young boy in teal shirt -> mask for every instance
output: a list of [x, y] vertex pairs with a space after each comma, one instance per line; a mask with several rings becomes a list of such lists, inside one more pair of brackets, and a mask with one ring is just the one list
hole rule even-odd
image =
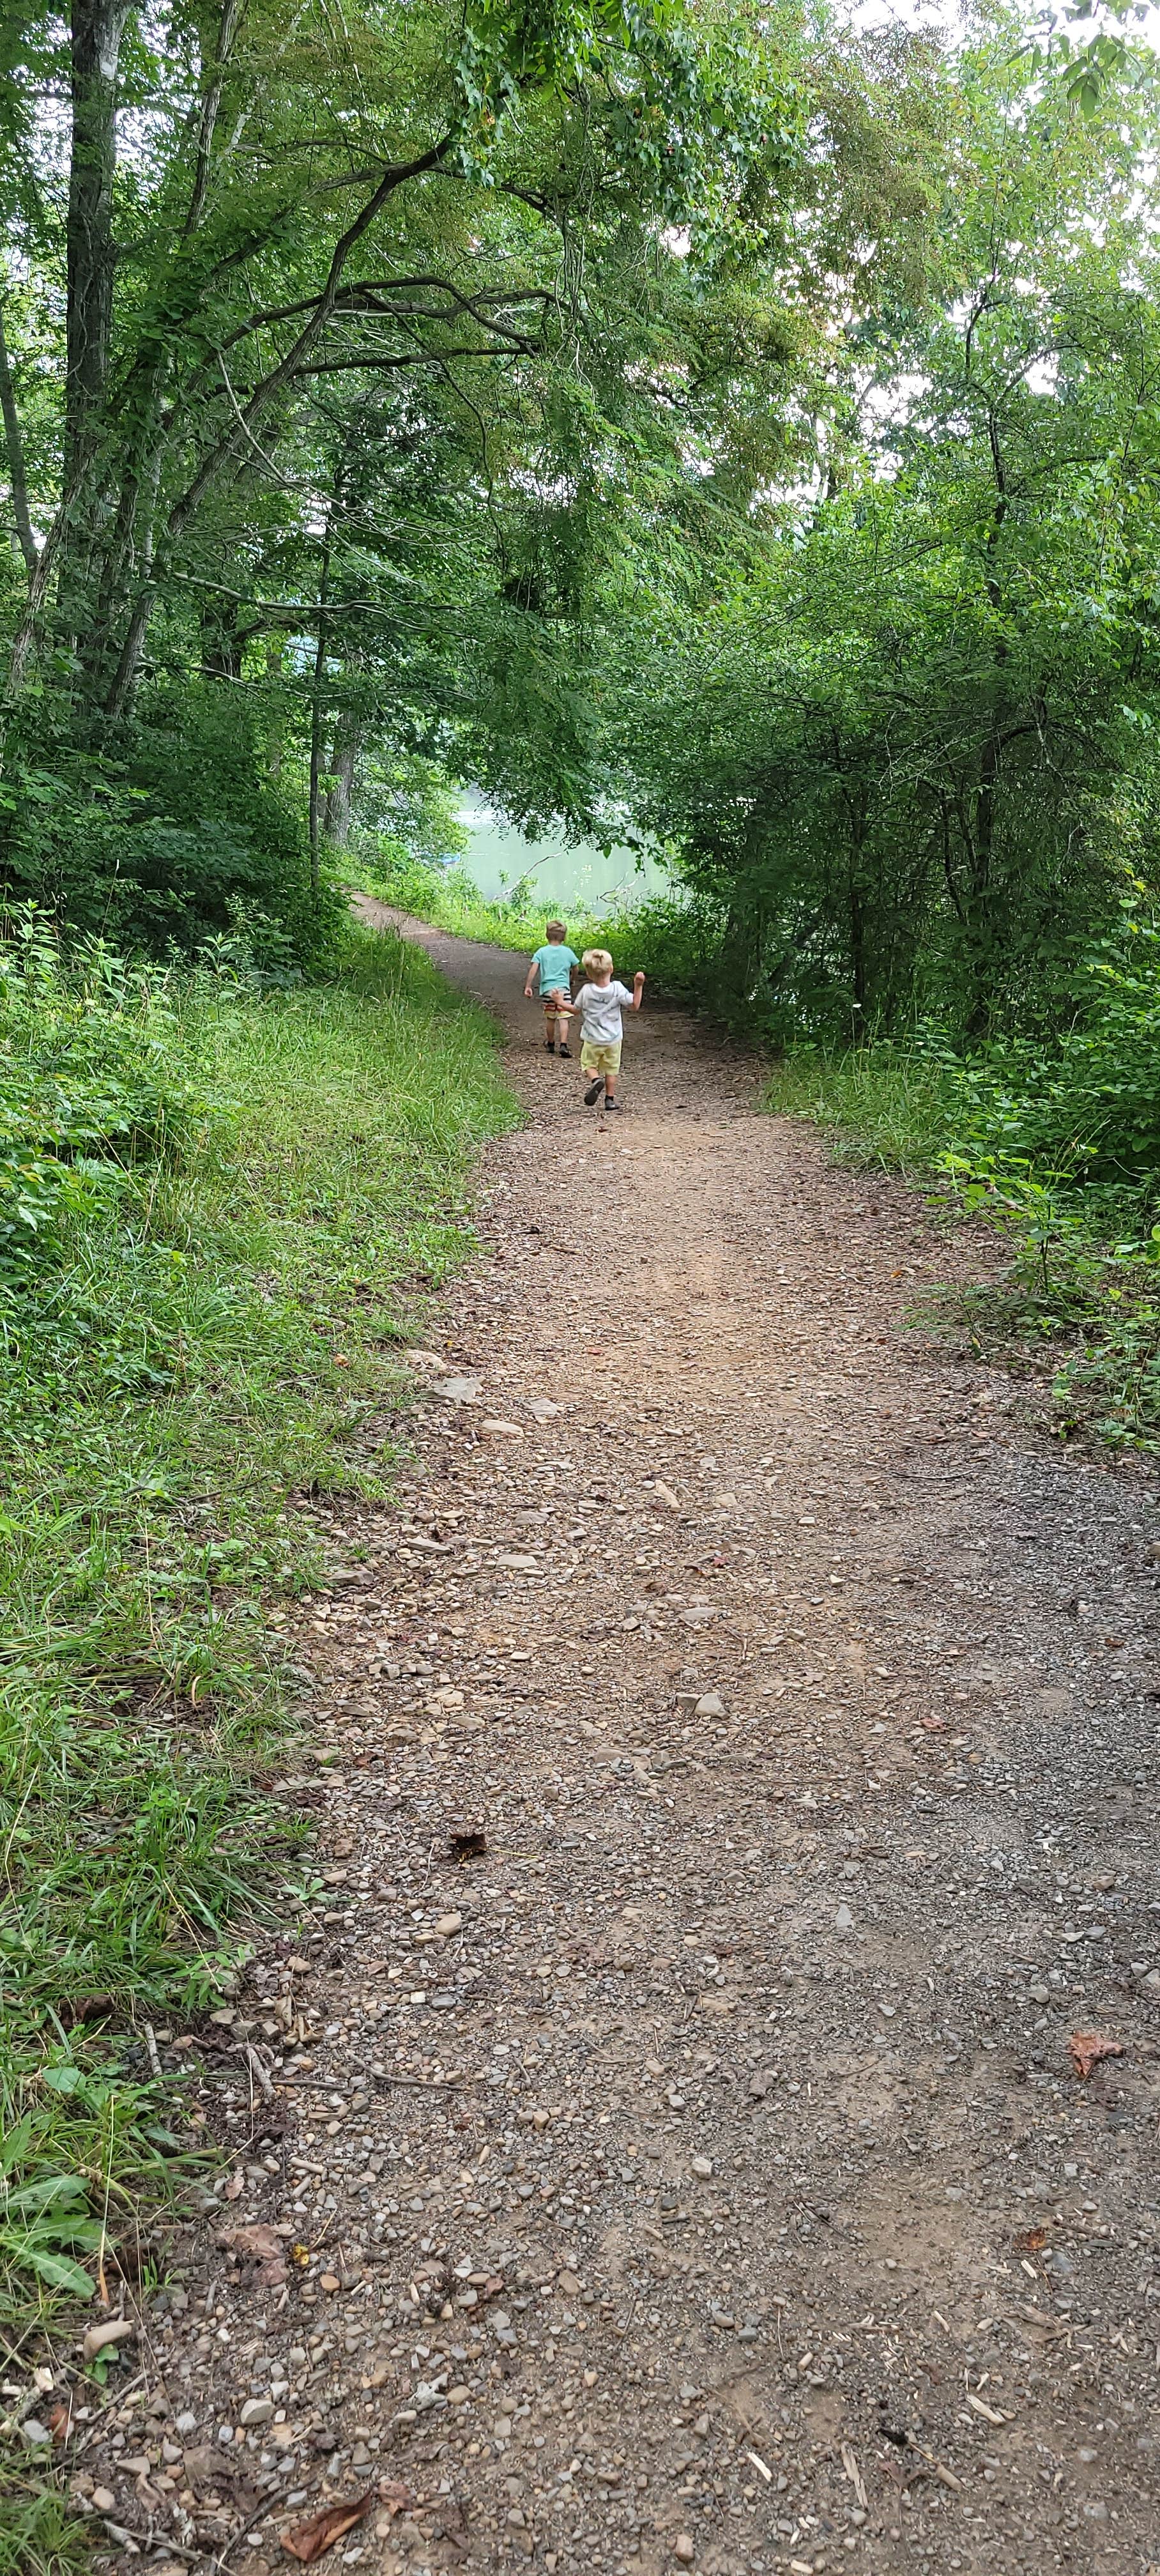
[[566, 925], [557, 919], [546, 923], [546, 940], [532, 957], [524, 990], [527, 1000], [533, 997], [532, 976], [538, 973], [538, 988], [545, 1015], [545, 1051], [555, 1054], [558, 1046], [561, 1058], [570, 1058], [571, 1051], [567, 1043], [568, 1030], [566, 1013], [571, 1002], [571, 972], [580, 962], [567, 942]]

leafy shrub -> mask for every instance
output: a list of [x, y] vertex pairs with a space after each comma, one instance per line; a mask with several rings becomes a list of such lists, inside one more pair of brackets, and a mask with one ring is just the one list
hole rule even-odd
[[943, 1054], [948, 1126], [958, 1151], [992, 1157], [999, 1165], [1051, 1171], [1063, 1182], [1155, 1189], [1160, 1185], [1160, 925], [1127, 908], [1117, 931], [1090, 950], [1078, 967], [1062, 1000], [1069, 1022], [1054, 1042], [1007, 1042], [965, 1059]]
[[232, 693], [208, 683], [183, 685], [179, 693], [160, 683], [142, 699], [141, 711], [101, 753], [57, 739], [26, 739], [23, 760], [0, 790], [0, 864], [10, 900], [47, 908], [70, 938], [99, 937], [125, 949], [192, 956], [207, 936], [230, 933], [239, 920], [271, 925], [302, 965], [317, 971], [331, 962], [344, 913], [343, 898], [329, 882], [312, 893], [306, 833], [300, 811], [269, 774], [253, 719]]
[[169, 991], [169, 978], [158, 970], [128, 964], [100, 942], [85, 943], [64, 963], [54, 930], [46, 918], [29, 907], [11, 923], [9, 945], [0, 952], [0, 1276], [58, 1242], [63, 1221], [88, 1218], [115, 1199], [122, 1175], [142, 1158], [172, 1156], [208, 1108]]

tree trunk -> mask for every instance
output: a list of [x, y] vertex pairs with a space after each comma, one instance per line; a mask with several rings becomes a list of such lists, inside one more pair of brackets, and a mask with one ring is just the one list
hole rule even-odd
[[112, 226], [116, 147], [116, 101], [119, 54], [128, 12], [128, 0], [72, 0], [71, 23], [72, 142], [66, 236], [67, 287], [64, 486], [67, 491], [81, 485], [86, 472], [94, 426], [107, 381], [113, 313], [114, 251]]
[[330, 768], [331, 782], [325, 801], [324, 826], [327, 837], [336, 847], [344, 848], [349, 838], [354, 779], [363, 739], [363, 725], [353, 710], [345, 710], [340, 714], [336, 726]]
[[3, 313], [0, 307], [0, 415], [2, 413], [14, 525], [30, 580], [36, 575], [39, 553], [32, 527], [28, 498], [26, 470], [20, 421], [13, 387], [3, 323]]
[[322, 693], [326, 662], [327, 616], [331, 540], [329, 526], [324, 541], [320, 573], [316, 649], [313, 677], [309, 786], [309, 836], [311, 900], [317, 908], [320, 892], [320, 832], [321, 810], [320, 792], [322, 725]]

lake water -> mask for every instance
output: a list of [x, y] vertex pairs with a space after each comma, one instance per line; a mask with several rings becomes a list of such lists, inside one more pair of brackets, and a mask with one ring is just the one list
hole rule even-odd
[[588, 843], [571, 844], [552, 836], [532, 841], [477, 795], [467, 792], [459, 809], [459, 819], [471, 838], [461, 863], [487, 900], [507, 898], [518, 881], [528, 878], [528, 905], [549, 911], [585, 908], [595, 913], [630, 906], [652, 893], [665, 891], [670, 881], [662, 865], [650, 859], [641, 863], [629, 848], [614, 848], [608, 855]]

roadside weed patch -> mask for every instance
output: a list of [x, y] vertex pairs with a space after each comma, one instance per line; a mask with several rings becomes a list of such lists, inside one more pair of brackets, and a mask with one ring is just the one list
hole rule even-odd
[[[830, 1059], [811, 1050], [790, 1055], [770, 1072], [763, 1103], [770, 1113], [808, 1118], [824, 1131], [837, 1158], [862, 1168], [900, 1173], [941, 1212], [988, 1223], [1007, 1235], [1012, 1256], [1005, 1277], [943, 1294], [938, 1312], [964, 1326], [977, 1353], [1050, 1375], [1054, 1431], [1064, 1439], [1086, 1432], [1111, 1445], [1160, 1449], [1160, 1176], [1149, 1165], [1150, 1063], [1134, 1077], [1127, 1034], [1120, 1023], [1105, 1040], [1070, 1038], [1052, 1055], [1042, 1047], [995, 1045], [963, 1059], [941, 1042], [870, 1045]], [[1113, 1080], [1114, 1038], [1122, 1050], [1121, 1079]], [[1150, 1009], [1146, 1031], [1150, 1059], [1153, 1013]]]
[[[321, 1568], [307, 1508], [311, 1491], [388, 1489], [406, 1391], [397, 1348], [470, 1240], [470, 1160], [481, 1139], [516, 1121], [489, 1020], [397, 941], [351, 932], [341, 976], [323, 987], [266, 990], [233, 958], [182, 982], [91, 953], [66, 969], [35, 924], [0, 987], [0, 1096], [7, 1121], [2, 1150], [52, 1167], [43, 1193], [0, 1240], [0, 1854], [0, 2284], [11, 2336], [59, 2300], [92, 2296], [129, 2225], [179, 2187], [191, 2141], [176, 2102], [161, 2103], [150, 2070], [148, 2023], [216, 2001], [248, 1927], [280, 1906], [302, 1829], [263, 1795], [300, 1683], [278, 1638], [285, 1601]], [[33, 2515], [24, 2566], [70, 2564], [66, 2528], [0, 2500], [0, 2576], [20, 2515]]]

